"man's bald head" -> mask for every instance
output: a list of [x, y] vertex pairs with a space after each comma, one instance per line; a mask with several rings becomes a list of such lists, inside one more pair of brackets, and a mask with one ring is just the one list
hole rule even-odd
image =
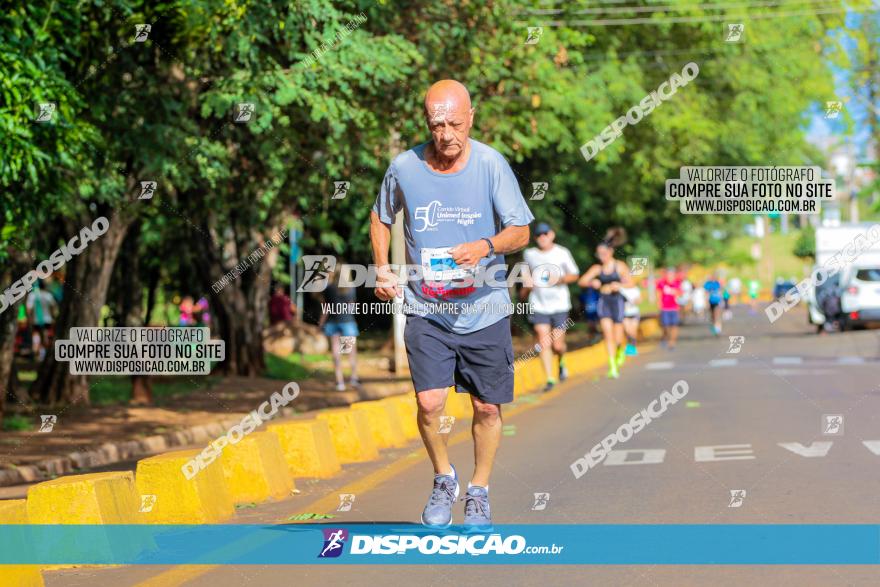
[[469, 93], [466, 87], [458, 81], [448, 79], [439, 81], [433, 84], [428, 90], [425, 97], [425, 110], [429, 117], [436, 113], [437, 110], [457, 111], [468, 112], [471, 108], [471, 101]]
[[452, 161], [464, 154], [473, 122], [473, 110], [468, 90], [460, 82], [453, 80], [442, 80], [432, 85], [428, 90], [425, 97], [425, 112], [427, 125], [432, 134], [434, 146], [438, 158], [448, 161]]

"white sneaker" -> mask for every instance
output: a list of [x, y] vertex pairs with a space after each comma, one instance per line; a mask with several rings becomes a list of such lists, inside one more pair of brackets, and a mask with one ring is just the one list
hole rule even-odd
[[342, 392], [340, 391], [345, 391], [346, 388], [344, 383], [337, 383], [336, 386], [336, 390]]

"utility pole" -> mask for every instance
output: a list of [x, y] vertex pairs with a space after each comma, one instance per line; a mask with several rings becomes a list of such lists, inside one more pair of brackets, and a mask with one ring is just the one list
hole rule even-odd
[[[408, 372], [408, 362], [404, 342], [404, 330], [406, 322], [406, 318], [401, 308], [393, 313], [393, 321], [394, 351], [393, 368], [395, 375], [402, 375]], [[391, 263], [399, 268], [405, 266], [406, 260], [405, 241], [403, 223], [403, 210], [396, 215], [391, 234]], [[396, 130], [392, 130], [390, 140], [390, 151], [392, 159], [400, 153], [400, 133]], [[402, 306], [403, 298], [392, 299], [392, 304], [398, 304]], [[402, 275], [407, 275], [405, 268]], [[404, 283], [403, 288], [408, 286]]]

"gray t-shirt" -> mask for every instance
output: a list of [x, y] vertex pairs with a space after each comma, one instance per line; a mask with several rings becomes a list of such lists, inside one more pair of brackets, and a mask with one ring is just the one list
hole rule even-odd
[[[430, 169], [424, 159], [425, 143], [398, 155], [390, 165], [373, 208], [383, 223], [394, 224], [396, 212], [403, 209], [407, 264], [422, 266], [424, 279], [408, 281], [404, 294], [407, 313], [421, 315], [456, 333], [470, 333], [489, 326], [510, 314], [510, 300], [503, 270], [493, 272], [491, 267], [505, 263], [502, 255], [482, 259], [480, 263], [492, 278], [476, 286], [452, 261], [445, 249], [460, 244], [494, 236], [505, 226], [527, 226], [534, 218], [527, 206], [512, 170], [501, 154], [483, 143], [470, 139], [471, 151], [465, 168], [453, 174], [441, 174]], [[441, 304], [455, 303], [459, 311], [436, 311]]]

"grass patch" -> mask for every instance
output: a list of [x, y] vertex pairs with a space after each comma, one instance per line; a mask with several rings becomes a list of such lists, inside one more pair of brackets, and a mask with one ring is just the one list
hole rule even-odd
[[331, 355], [326, 353], [320, 354], [304, 354], [294, 353], [283, 357], [270, 353], [266, 353], [265, 358], [267, 370], [265, 376], [272, 379], [277, 379], [289, 381], [297, 380], [301, 380], [307, 377], [314, 370], [308, 363], [331, 360]]
[[2, 429], [5, 431], [26, 431], [31, 430], [34, 426], [33, 420], [34, 419], [19, 415], [12, 415], [4, 418], [2, 424]]
[[[119, 376], [117, 377], [103, 377], [92, 382], [90, 388], [90, 398], [93, 405], [104, 406], [128, 403], [131, 398], [131, 379], [127, 376]], [[209, 376], [201, 379], [202, 385], [194, 385], [192, 381], [184, 379], [180, 380], [174, 379], [167, 381], [163, 381], [158, 377], [152, 379], [152, 388], [154, 401], [158, 406], [164, 400], [193, 393], [203, 389], [212, 387], [222, 378], [214, 376]]]

